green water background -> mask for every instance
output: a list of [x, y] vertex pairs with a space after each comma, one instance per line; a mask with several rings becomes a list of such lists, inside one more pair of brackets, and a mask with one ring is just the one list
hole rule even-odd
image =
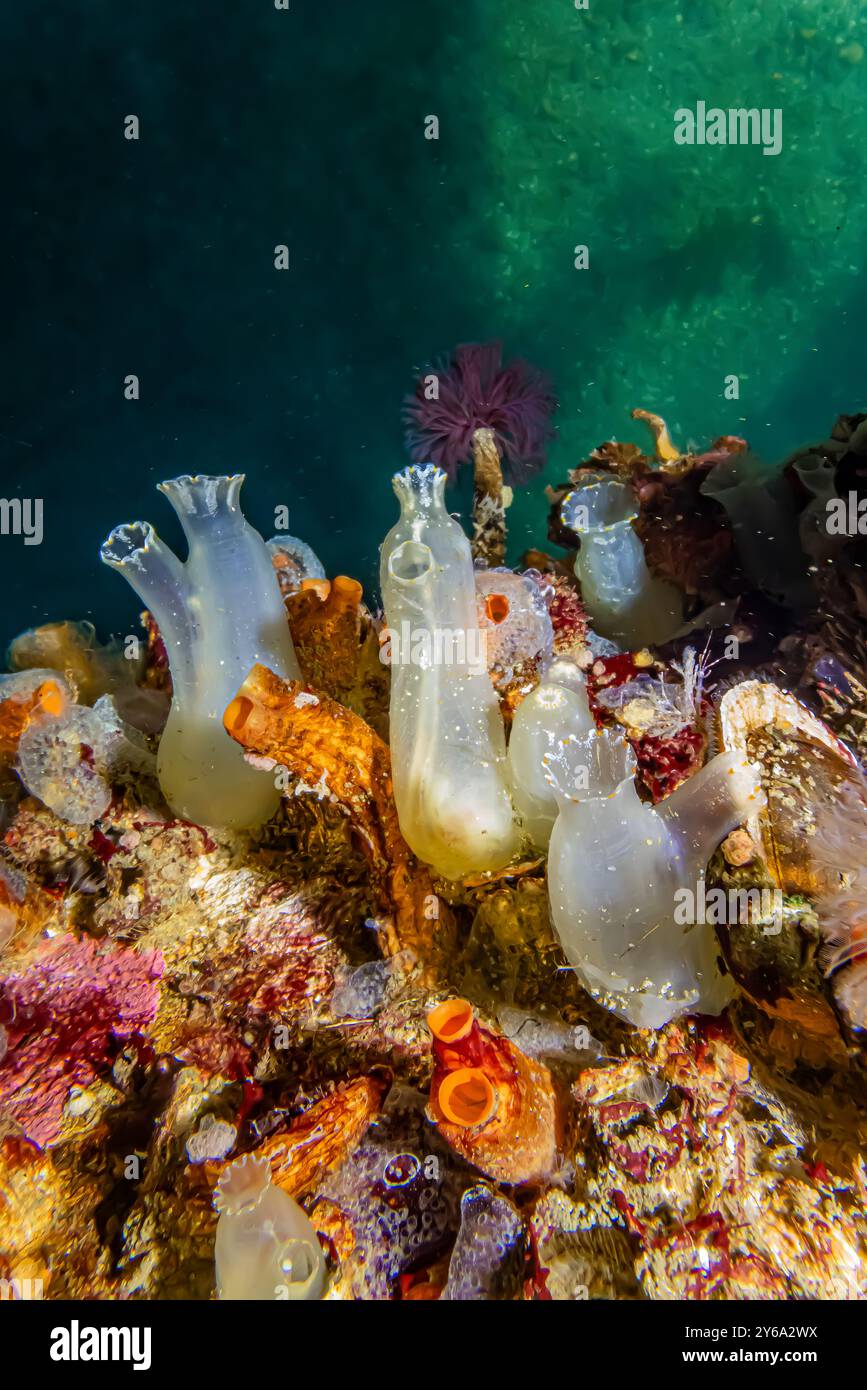
[[[8, 8], [0, 18], [7, 142], [3, 372], [0, 381], [2, 494], [44, 498], [46, 538], [38, 548], [1, 536], [3, 638], [49, 618], [90, 618], [103, 633], [136, 631], [137, 600], [97, 559], [98, 546], [113, 525], [142, 516], [182, 551], [179, 529], [154, 484], [182, 472], [246, 471], [245, 511], [266, 536], [273, 532], [273, 507], [288, 504], [291, 530], [314, 546], [329, 571], [356, 574], [374, 596], [378, 544], [396, 515], [388, 477], [404, 463], [399, 404], [419, 371], [458, 342], [494, 338], [549, 371], [562, 404], [546, 477], [518, 496], [510, 516], [512, 556], [546, 538], [544, 488], [606, 437], [645, 439], [628, 414], [635, 405], [663, 412], [677, 441], [702, 445], [722, 432], [743, 433], [768, 461], [827, 431], [836, 413], [865, 406], [867, 14], [854, 0], [670, 3], [595, 0], [582, 12], [569, 0], [464, 0], [464, 4], [291, 0], [288, 12], [265, 0], [237, 4], [158, 0], [143, 6], [85, 0], [61, 7]], [[696, 103], [783, 109], [783, 153], [767, 158], [758, 147], [675, 147], [672, 112]], [[123, 400], [126, 374], [141, 377], [141, 400]], [[127, 113], [141, 118], [140, 141], [122, 138]], [[590, 246], [590, 270], [574, 270], [574, 245]], [[290, 270], [273, 269], [274, 245], [288, 244]], [[724, 377], [740, 376], [740, 400], [723, 399]], [[439, 117], [440, 140], [424, 140], [425, 116]], [[466, 476], [451, 505], [467, 511]]]

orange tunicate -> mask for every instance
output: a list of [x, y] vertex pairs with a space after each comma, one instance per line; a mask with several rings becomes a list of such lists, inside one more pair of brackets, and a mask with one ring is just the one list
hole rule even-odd
[[231, 701], [224, 714], [224, 725], [231, 734], [239, 733], [244, 727], [253, 709], [253, 702], [246, 696], [240, 695]]
[[326, 579], [306, 578], [301, 581], [300, 588], [302, 592], [313, 591], [324, 601], [327, 599], [331, 591], [331, 583]]
[[446, 1001], [435, 1008], [428, 1014], [427, 1023], [433, 1036], [446, 1045], [452, 1044], [466, 1037], [472, 1028], [474, 1017], [472, 1006], [464, 999], [454, 998]]
[[40, 706], [48, 715], [59, 716], [63, 711], [65, 702], [62, 690], [54, 681], [46, 681], [40, 688], [38, 693]]
[[440, 1085], [436, 1098], [439, 1107], [446, 1119], [459, 1126], [469, 1128], [484, 1124], [492, 1115], [496, 1107], [496, 1093], [485, 1072], [478, 1068], [460, 1068], [448, 1073]]
[[508, 599], [504, 594], [492, 593], [486, 596], [484, 604], [486, 617], [493, 623], [500, 624], [509, 616], [510, 608]]

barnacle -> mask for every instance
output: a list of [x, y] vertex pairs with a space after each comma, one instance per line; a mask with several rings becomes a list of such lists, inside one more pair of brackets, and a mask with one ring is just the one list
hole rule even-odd
[[752, 680], [733, 685], [720, 699], [716, 716], [722, 747], [747, 757], [760, 769], [765, 798], [753, 804], [745, 825], [754, 841], [762, 846], [765, 859], [776, 884], [785, 892], [812, 895], [830, 884], [828, 862], [820, 863], [813, 852], [817, 824], [846, 786], [861, 782], [850, 754], [819, 719], [790, 694], [773, 684]]
[[475, 579], [479, 627], [484, 639], [487, 665], [496, 681], [510, 677], [516, 667], [520, 669], [531, 663], [545, 665], [550, 659], [553, 647], [553, 630], [543, 589], [533, 575], [520, 575], [505, 569], [476, 570]]
[[0, 790], [5, 795], [11, 791], [14, 783], [11, 772], [22, 736], [32, 721], [46, 715], [52, 717], [59, 716], [68, 705], [71, 697], [65, 681], [50, 670], [35, 669], [0, 677]]

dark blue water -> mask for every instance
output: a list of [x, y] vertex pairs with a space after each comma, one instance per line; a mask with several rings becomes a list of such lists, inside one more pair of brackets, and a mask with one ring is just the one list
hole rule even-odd
[[[601, 438], [633, 434], [628, 405], [663, 410], [684, 442], [736, 429], [770, 457], [826, 430], [836, 412], [864, 405], [863, 155], [865, 70], [851, 45], [865, 24], [853, 5], [827, 0], [818, 8], [771, 3], [760, 12], [717, 3], [684, 24], [676, 6], [596, 6], [579, 16], [565, 0], [465, 0], [465, 4], [291, 0], [288, 13], [263, 0], [236, 5], [160, 0], [136, 6], [90, 0], [85, 4], [7, 8], [0, 21], [9, 160], [3, 233], [5, 366], [2, 375], [2, 495], [44, 499], [44, 543], [2, 536], [3, 640], [49, 618], [90, 618], [101, 633], [134, 631], [138, 601], [98, 560], [99, 545], [114, 524], [142, 517], [180, 546], [176, 522], [154, 484], [182, 472], [245, 471], [245, 511], [266, 537], [274, 532], [273, 507], [288, 505], [290, 530], [312, 544], [330, 573], [352, 573], [373, 587], [378, 543], [395, 516], [388, 478], [403, 462], [400, 399], [427, 362], [460, 341], [497, 337], [550, 372], [564, 404], [548, 476], [561, 475]], [[718, 100], [785, 102], [788, 146], [776, 161], [755, 150], [712, 151], [716, 165], [672, 150], [671, 109], [722, 87]], [[539, 487], [515, 506], [513, 549], [544, 542], [544, 501]], [[576, 275], [570, 249], [579, 240], [592, 243], [592, 271]], [[722, 375], [744, 372], [744, 399], [723, 402]], [[423, 140], [426, 114], [440, 116], [441, 140]], [[123, 399], [127, 374], [140, 377], [140, 400]], [[289, 270], [274, 270], [274, 246], [289, 246]], [[126, 115], [140, 118], [140, 139], [124, 139]]]

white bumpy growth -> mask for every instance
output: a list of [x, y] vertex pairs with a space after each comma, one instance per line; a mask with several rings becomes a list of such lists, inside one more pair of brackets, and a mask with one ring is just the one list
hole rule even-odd
[[415, 854], [447, 879], [504, 866], [518, 847], [519, 839], [509, 792], [504, 731], [498, 701], [489, 678], [478, 619], [471, 550], [463, 530], [448, 514], [444, 505], [445, 473], [431, 465], [407, 468], [392, 481], [401, 506], [401, 518], [382, 543], [381, 584], [391, 651], [390, 740], [395, 801], [402, 833]]
[[158, 775], [165, 798], [178, 815], [200, 824], [234, 828], [251, 827], [265, 822], [277, 808], [280, 795], [269, 775], [246, 764], [241, 749], [223, 729], [223, 713], [254, 664], [261, 663], [286, 680], [301, 678], [273, 564], [262, 538], [246, 521], [237, 502], [243, 475], [227, 477], [185, 476], [158, 485], [176, 511], [188, 541], [189, 555], [184, 564], [159, 539], [150, 524], [138, 522], [116, 528], [101, 548], [101, 559], [125, 576], [155, 618], [168, 654], [173, 687], [171, 712], [159, 746]]

